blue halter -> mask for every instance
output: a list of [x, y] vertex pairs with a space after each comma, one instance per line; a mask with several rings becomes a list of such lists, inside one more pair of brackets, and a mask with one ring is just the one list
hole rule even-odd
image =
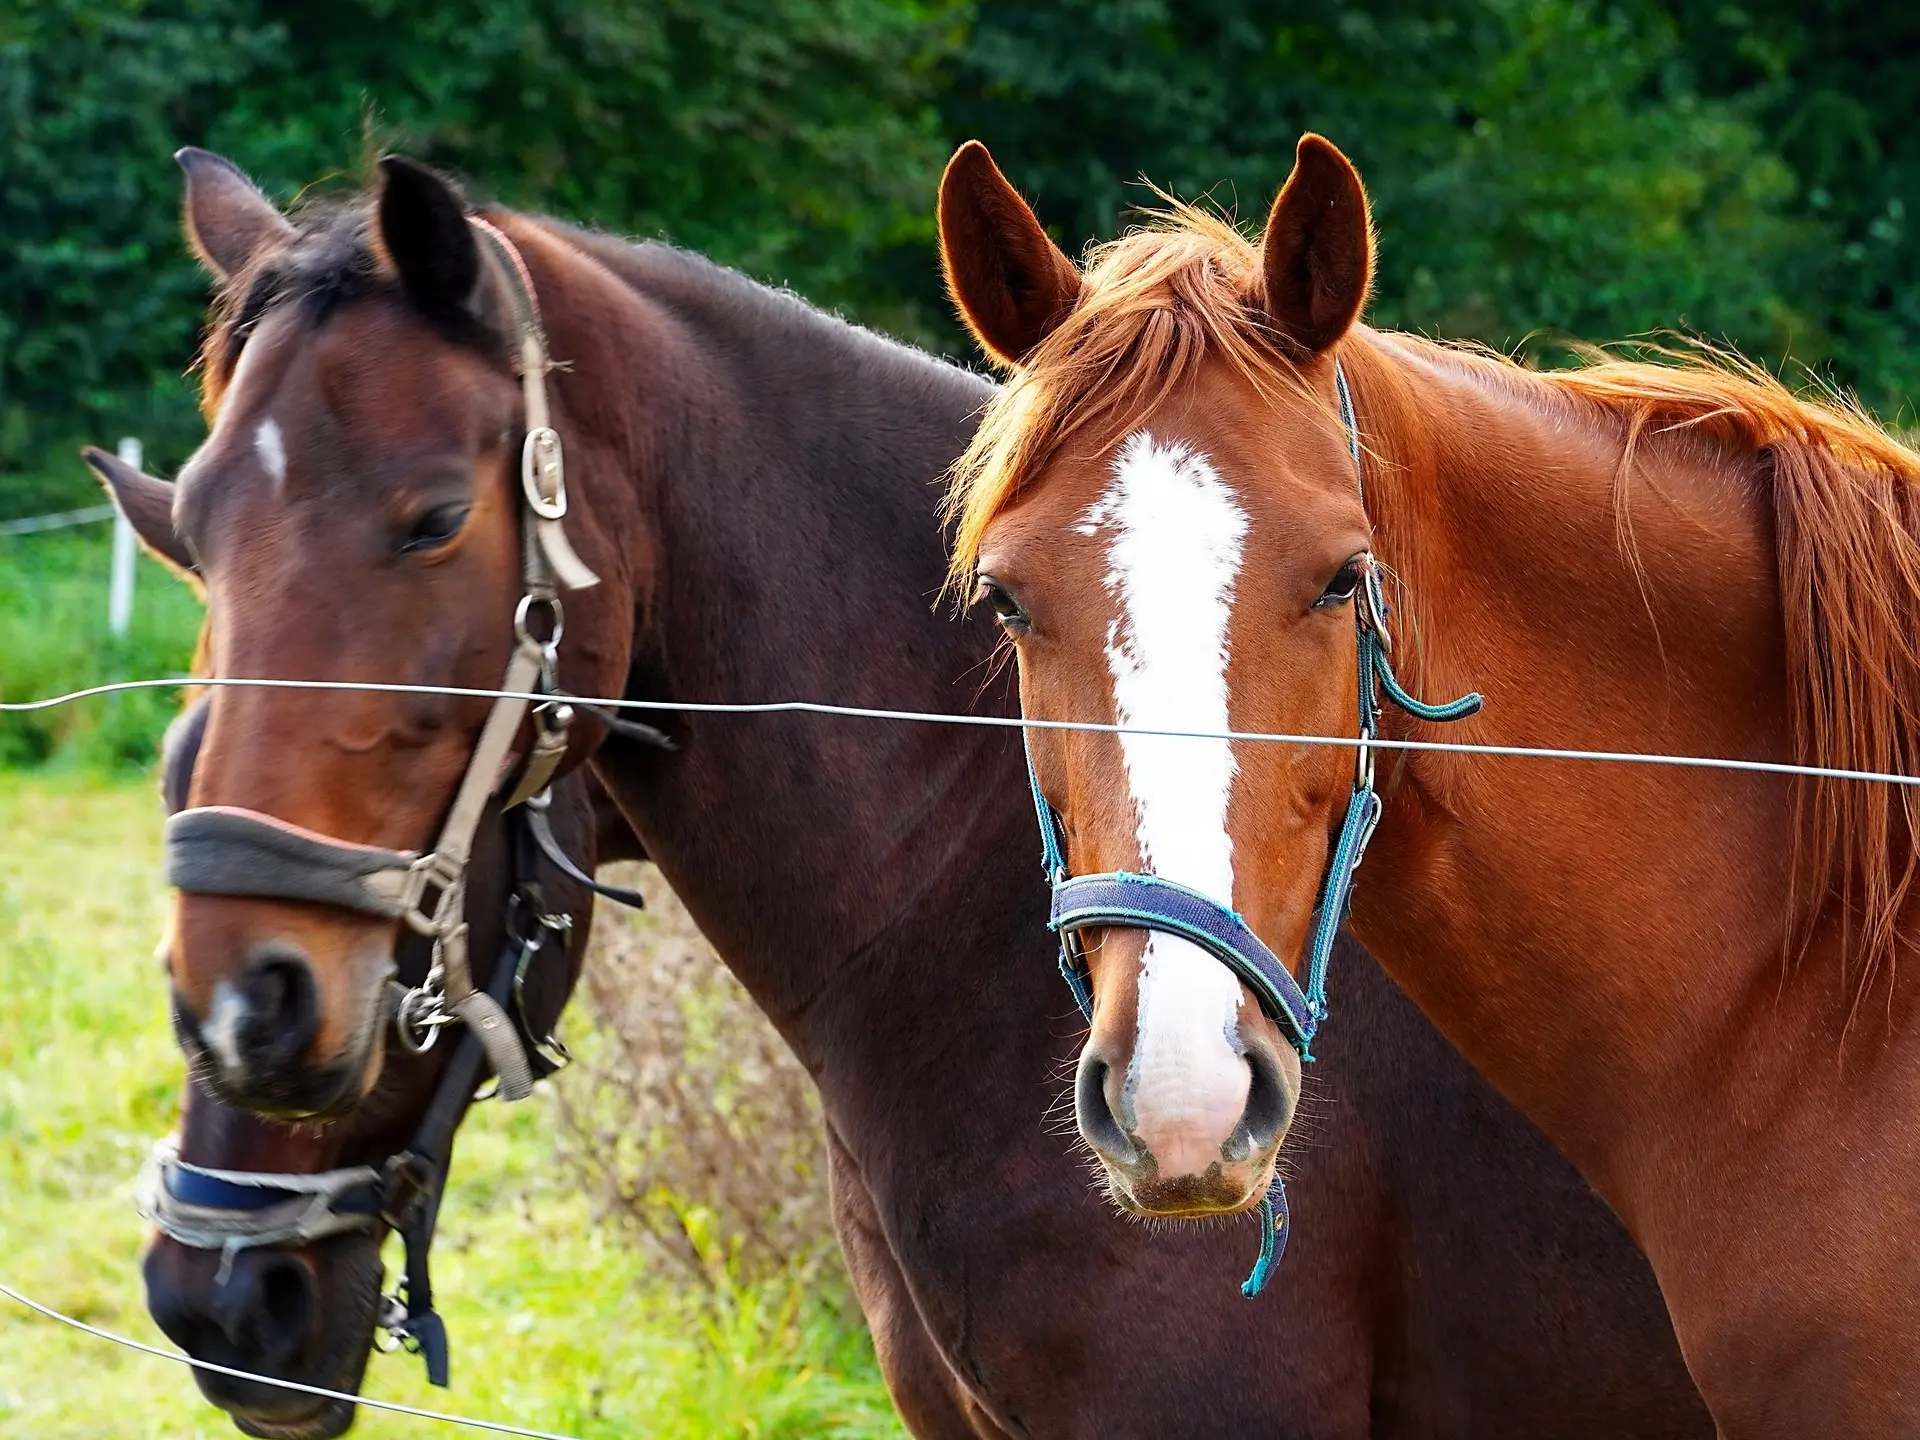
[[[1113, 927], [1147, 930], [1183, 938], [1209, 952], [1250, 989], [1269, 1018], [1286, 1029], [1303, 1062], [1312, 1062], [1311, 1041], [1327, 1013], [1325, 982], [1332, 945], [1349, 908], [1354, 875], [1381, 816], [1382, 803], [1375, 786], [1373, 748], [1382, 709], [1380, 691], [1403, 711], [1421, 720], [1448, 723], [1480, 711], [1484, 697], [1474, 692], [1442, 706], [1425, 704], [1405, 692], [1391, 666], [1387, 611], [1378, 564], [1369, 552], [1364, 558], [1362, 582], [1355, 597], [1360, 722], [1354, 785], [1323, 884], [1303, 958], [1306, 983], [1303, 987], [1238, 913], [1212, 897], [1155, 875], [1121, 871], [1077, 877], [1069, 875], [1057, 816], [1039, 784], [1027, 731], [1023, 731], [1028, 773], [1042, 837], [1042, 859], [1052, 890], [1049, 927], [1060, 936], [1060, 969], [1084, 1018], [1093, 1022], [1093, 999], [1079, 931]], [[1290, 1218], [1283, 1183], [1277, 1173], [1259, 1208], [1262, 1225], [1262, 1251], [1241, 1292], [1250, 1299], [1261, 1291], [1285, 1247]], [[1335, 378], [1342, 422], [1364, 500], [1363, 473], [1356, 421], [1344, 372], [1336, 361]]]

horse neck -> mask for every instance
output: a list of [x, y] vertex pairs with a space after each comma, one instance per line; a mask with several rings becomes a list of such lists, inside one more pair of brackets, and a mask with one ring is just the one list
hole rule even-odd
[[[1665, 768], [1423, 753], [1395, 765], [1387, 813], [1356, 902], [1355, 928], [1454, 1042], [1603, 1187], [1633, 1137], [1674, 1118], [1650, 1113], [1725, 1080], [1715, 1067], [1756, 1045], [1784, 1046], [1769, 1074], [1792, 1073], [1791, 1051], [1837, 1040], [1846, 1018], [1831, 978], [1785, 968], [1791, 788], [1777, 777]], [[1403, 680], [1430, 697], [1478, 688], [1489, 697], [1483, 717], [1469, 726], [1416, 728], [1429, 739], [1782, 760], [1792, 759], [1771, 505], [1752, 464], [1690, 437], [1641, 436], [1631, 471], [1622, 473], [1625, 424], [1536, 377], [1391, 336], [1362, 335], [1349, 364], [1364, 435], [1380, 462], [1370, 466], [1368, 500], [1383, 558], [1408, 585], [1395, 625], [1403, 636]]]
[[[937, 506], [940, 481], [989, 391], [979, 379], [850, 327], [679, 251], [602, 244], [597, 254], [643, 304], [642, 331], [619, 339], [621, 354], [674, 356], [636, 385], [629, 473], [635, 498], [633, 548], [647, 543], [655, 567], [637, 594], [633, 697], [728, 702], [804, 699], [895, 709], [1015, 714], [1009, 678], [992, 670], [995, 633], [978, 619], [958, 624], [934, 604], [945, 569]], [[671, 757], [608, 747], [597, 768], [695, 921], [818, 1079], [830, 1106], [848, 1077], [867, 1090], [878, 1068], [934, 1064], [949, 1047], [968, 1057], [926, 1095], [1043, 1071], [1053, 1062], [1050, 951], [1017, 735], [1011, 731], [802, 715], [719, 716], [685, 715]]]

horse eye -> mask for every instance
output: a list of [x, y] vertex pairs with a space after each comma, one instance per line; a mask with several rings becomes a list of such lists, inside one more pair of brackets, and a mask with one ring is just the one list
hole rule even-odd
[[469, 507], [465, 504], [455, 503], [433, 507], [417, 517], [406, 539], [399, 548], [402, 554], [430, 551], [445, 545], [458, 535], [464, 526], [469, 514]]
[[1347, 561], [1336, 574], [1316, 602], [1314, 608], [1334, 608], [1352, 600], [1364, 578], [1365, 564], [1363, 557], [1355, 556]]
[[999, 622], [1009, 633], [1018, 635], [1027, 633], [1031, 628], [1029, 618], [1018, 602], [999, 582], [989, 575], [982, 574], [977, 577], [976, 587], [971, 598], [973, 603], [987, 602], [991, 605]]

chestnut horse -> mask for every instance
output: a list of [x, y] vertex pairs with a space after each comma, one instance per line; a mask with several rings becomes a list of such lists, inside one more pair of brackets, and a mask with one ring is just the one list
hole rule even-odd
[[[373, 1092], [347, 1116], [323, 1128], [289, 1125], [233, 1109], [189, 1078], [175, 1147], [190, 1180], [211, 1170], [248, 1177], [238, 1194], [181, 1186], [185, 1203], [171, 1205], [143, 1261], [149, 1311], [163, 1332], [194, 1359], [339, 1391], [357, 1390], [383, 1319], [381, 1244], [390, 1227], [381, 1216], [356, 1213], [357, 1193], [339, 1193], [327, 1211], [352, 1217], [343, 1225], [314, 1225], [310, 1209], [298, 1218], [320, 1232], [312, 1238], [267, 1239], [258, 1224], [303, 1208], [310, 1197], [272, 1189], [273, 1183], [364, 1168], [385, 1175], [392, 1157], [419, 1151], [422, 1125], [438, 1098], [458, 1045], [444, 1042], [424, 1053], [390, 1052]], [[505, 925], [516, 889], [532, 882], [543, 906], [572, 920], [566, 938], [536, 948], [524, 970], [524, 1022], [532, 1035], [548, 1035], [579, 975], [594, 897], [563, 874], [512, 855], [503, 822], [490, 825], [470, 881], [477, 953], [488, 958], [509, 953]], [[342, 1434], [354, 1419], [351, 1404], [195, 1369], [200, 1389], [247, 1433], [308, 1440]], [[639, 848], [624, 822], [585, 770], [555, 786], [551, 833], [576, 864], [640, 856]], [[184, 808], [209, 704], [204, 696], [173, 722], [163, 747], [162, 790], [169, 814]], [[420, 936], [404, 936], [395, 959], [402, 978], [416, 982], [427, 970], [427, 945]], [[250, 1229], [261, 1239], [225, 1253], [223, 1244]], [[180, 1175], [158, 1169], [151, 1185], [178, 1185]], [[486, 1350], [469, 1344], [467, 1364], [494, 1362], [472, 1358]], [[253, 1201], [278, 1202], [271, 1214]], [[456, 1095], [452, 1124], [465, 1106]]]
[[[1333, 145], [1306, 136], [1258, 246], [1206, 215], [1182, 209], [1072, 265], [977, 144], [956, 153], [941, 188], [941, 233], [950, 286], [984, 346], [1017, 369], [956, 471], [953, 573], [992, 600], [1016, 648], [1027, 715], [1171, 729], [1449, 740], [1732, 758], [1911, 774], [1920, 744], [1920, 460], [1851, 410], [1806, 401], [1736, 363], [1604, 364], [1553, 375], [1357, 323], [1371, 280], [1371, 221], [1359, 176]], [[1909, 1173], [1920, 1122], [1920, 1044], [1911, 985], [1893, 962], [1913, 942], [1914, 790], [1846, 780], [1410, 751], [1379, 760], [1384, 813], [1352, 916], [1354, 931], [1463, 1053], [1576, 1163], [1647, 1250], [1693, 1372], [1725, 1436], [1908, 1434], [1920, 1427], [1920, 1211]], [[1334, 909], [1374, 793], [1351, 748], [1034, 731], [1035, 786], [1065, 828], [1066, 873], [1148, 872], [1202, 891], [1209, 924], [1236, 907], [1262, 956], [1300, 957], [1322, 897]], [[1085, 937], [1097, 1018], [1082, 1060], [1081, 1126], [1138, 1210], [1177, 1211], [1253, 1204], [1286, 1126], [1246, 1139], [1250, 1053], [1278, 1056], [1291, 1094], [1297, 1048], [1209, 949], [1121, 922]], [[1431, 722], [1469, 712], [1421, 704], [1484, 691], [1484, 714], [1440, 735]], [[1389, 610], [1382, 569], [1403, 592]]]
[[[1045, 942], [1017, 737], [1005, 729], [679, 712], [671, 752], [608, 736], [581, 710], [569, 762], [587, 759], [687, 908], [811, 1073], [823, 1102], [837, 1229], [887, 1384], [918, 1436], [1696, 1436], [1708, 1431], [1641, 1258], [1571, 1169], [1481, 1084], [1354, 947], [1347, 949], [1349, 1039], [1327, 1062], [1317, 1148], [1298, 1160], [1294, 1211], [1317, 1242], [1292, 1254], [1257, 1308], [1235, 1291], [1250, 1242], [1244, 1227], [1157, 1232], [1118, 1222], [1064, 1138], [1043, 1123], [1079, 1042]], [[204, 357], [213, 429], [170, 497], [156, 482], [123, 477], [123, 505], [191, 547], [211, 598], [216, 673], [495, 686], [511, 647], [527, 537], [545, 547], [521, 497], [552, 472], [521, 470], [527, 382], [508, 362], [532, 292], [554, 357], [545, 403], [564, 448], [567, 543], [599, 584], [566, 589], [555, 688], [670, 703], [811, 697], [948, 712], [1017, 713], [990, 622], [945, 620], [930, 605], [946, 567], [936, 523], [941, 483], [992, 391], [983, 381], [664, 245], [635, 245], [498, 209], [479, 232], [454, 189], [421, 167], [391, 159], [366, 199], [290, 222], [224, 161], [187, 153], [189, 234], [226, 284]], [[394, 931], [349, 910], [192, 890], [179, 895], [166, 953], [187, 1044], [223, 1100], [330, 1111], [351, 1106], [379, 1059], [378, 1002]], [[437, 832], [491, 705], [460, 697], [216, 688], [189, 807], [259, 815], [372, 846], [415, 847]]]

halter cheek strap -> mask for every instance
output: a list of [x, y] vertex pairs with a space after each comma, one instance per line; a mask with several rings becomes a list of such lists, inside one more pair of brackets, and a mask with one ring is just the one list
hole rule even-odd
[[[1093, 1022], [1093, 997], [1080, 931], [1124, 927], [1171, 935], [1197, 945], [1227, 967], [1256, 997], [1265, 1015], [1285, 1029], [1303, 1062], [1312, 1062], [1311, 1043], [1327, 1013], [1326, 977], [1333, 944], [1349, 909], [1354, 878], [1381, 817], [1382, 802], [1375, 786], [1374, 747], [1382, 711], [1380, 692], [1409, 715], [1431, 722], [1450, 722], [1480, 711], [1484, 698], [1475, 692], [1440, 706], [1414, 699], [1400, 684], [1390, 661], [1392, 645], [1379, 566], [1370, 552], [1363, 557], [1361, 583], [1354, 597], [1360, 718], [1354, 785], [1329, 861], [1299, 969], [1305, 975], [1304, 989], [1237, 912], [1216, 898], [1152, 874], [1119, 871], [1073, 878], [1066, 863], [1059, 820], [1040, 784], [1031, 753], [1030, 732], [1023, 730], [1028, 775], [1042, 838], [1042, 860], [1052, 891], [1049, 926], [1060, 938], [1059, 968], [1084, 1018]], [[1289, 1226], [1285, 1188], [1277, 1174], [1259, 1208], [1263, 1234], [1261, 1255], [1242, 1290], [1250, 1298], [1259, 1293], [1284, 1249]], [[1341, 418], [1364, 501], [1364, 476], [1356, 422], [1344, 370], [1336, 360], [1335, 378]]]

